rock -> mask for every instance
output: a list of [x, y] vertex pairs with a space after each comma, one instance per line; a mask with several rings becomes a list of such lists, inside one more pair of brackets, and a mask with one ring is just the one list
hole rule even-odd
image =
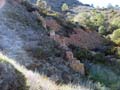
[[66, 51], [68, 48], [65, 42], [65, 38], [57, 34], [54, 34], [56, 33], [52, 30], [51, 32], [50, 30], [50, 38], [51, 38], [60, 44], [60, 47], [64, 48]]
[[66, 56], [64, 57], [70, 61], [72, 61], [74, 57], [72, 52], [70, 51], [66, 51]]
[[66, 55], [65, 58], [69, 60], [70, 64], [70, 66], [73, 70], [82, 74], [83, 76], [85, 73], [84, 64], [80, 63], [80, 61], [75, 58], [74, 57], [72, 52], [70, 51], [66, 51]]
[[55, 39], [55, 35], [56, 35], [54, 30], [51, 30], [50, 33], [50, 39], [51, 37], [54, 41]]
[[83, 75], [85, 75], [85, 73], [84, 64], [80, 63], [81, 62], [77, 60], [73, 60], [70, 64], [70, 66], [74, 71], [78, 72]]
[[51, 75], [50, 79], [51, 77], [51, 81], [52, 80], [56, 82], [60, 80], [59, 79], [58, 75]]
[[61, 27], [56, 20], [55, 20], [51, 18], [46, 18], [46, 25], [50, 30], [59, 31]]
[[43, 19], [43, 15], [42, 17], [38, 11], [35, 11], [34, 13], [37, 17], [37, 21], [38, 19], [39, 23], [40, 21], [45, 30], [47, 30], [46, 22], [44, 18]]

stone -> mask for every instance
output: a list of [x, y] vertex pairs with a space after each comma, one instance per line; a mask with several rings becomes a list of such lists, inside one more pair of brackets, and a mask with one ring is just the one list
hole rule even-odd
[[59, 31], [61, 27], [58, 23], [57, 21], [52, 18], [47, 18], [45, 19], [46, 21], [46, 25], [50, 30]]
[[45, 30], [47, 30], [46, 22], [44, 18], [43, 19], [43, 15], [42, 17], [38, 11], [36, 11], [33, 13], [37, 16], [37, 20], [40, 21]]
[[64, 57], [70, 61], [72, 61], [72, 60], [74, 57], [72, 52], [70, 51], [66, 51], [66, 56]]
[[55, 39], [55, 35], [56, 35], [54, 30], [51, 30], [50, 33], [50, 39], [51, 37], [54, 41]]
[[51, 80], [52, 80], [56, 82], [59, 81], [59, 76], [57, 75], [52, 75], [50, 76]]
[[70, 66], [75, 72], [79, 72], [80, 74], [85, 75], [85, 71], [84, 64], [83, 63], [79, 63], [81, 62], [77, 60], [73, 60], [70, 64]]

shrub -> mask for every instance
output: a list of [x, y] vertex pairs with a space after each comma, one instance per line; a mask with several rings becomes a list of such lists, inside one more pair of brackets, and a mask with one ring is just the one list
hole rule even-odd
[[101, 35], [105, 35], [106, 34], [106, 30], [104, 26], [100, 26], [98, 29], [98, 31]]
[[47, 14], [48, 12], [49, 10], [50, 12], [51, 8], [47, 3], [45, 0], [37, 0], [36, 4], [39, 10], [40, 11]]
[[105, 21], [104, 15], [101, 13], [99, 13], [95, 11], [93, 11], [91, 16], [90, 20], [95, 27], [98, 27], [104, 24], [104, 19]]
[[84, 49], [78, 49], [77, 51], [76, 49], [75, 56], [76, 58], [77, 56], [77, 59], [81, 60], [82, 59], [86, 59], [91, 60], [92, 59], [92, 55], [88, 50]]
[[67, 11], [69, 8], [67, 4], [65, 3], [63, 3], [61, 7], [62, 12], [63, 11]]
[[41, 0], [37, 0], [36, 5], [41, 8], [44, 9], [47, 7], [47, 3], [45, 1]]
[[98, 27], [103, 25], [105, 23], [105, 19], [103, 14], [101, 13], [95, 12], [97, 11], [92, 11], [91, 13], [83, 12], [85, 13], [80, 13], [74, 17], [74, 22], [77, 22], [83, 25], [84, 26], [94, 30], [98, 30]]
[[117, 52], [116, 53], [119, 59], [120, 57], [120, 47], [117, 47]]
[[113, 18], [111, 22], [111, 24], [113, 27], [120, 28], [120, 17], [115, 17], [117, 18]]
[[114, 71], [107, 67], [103, 65], [100, 65], [97, 64], [93, 65], [89, 68], [90, 72], [89, 74], [90, 78], [91, 79], [95, 81], [97, 81], [101, 83], [102, 85], [107, 87], [111, 89], [95, 89], [98, 90], [120, 90], [118, 89], [120, 86], [117, 84], [120, 84], [120, 83], [119, 79], [120, 81], [119, 74], [118, 76], [115, 72], [114, 74]]
[[111, 40], [115, 43], [119, 45], [120, 45], [120, 29], [118, 29], [114, 31], [111, 36]]
[[31, 55], [35, 58], [40, 59], [47, 58], [47, 56], [45, 52], [42, 48], [34, 48], [29, 51], [31, 51]]
[[104, 63], [105, 61], [105, 55], [102, 53], [96, 53], [94, 56], [94, 62], [97, 63]]
[[90, 21], [90, 15], [89, 14], [84, 12], [85, 13], [80, 13], [74, 17], [73, 21], [78, 23], [84, 26], [85, 27], [90, 27], [88, 28], [92, 27], [92, 25]]
[[114, 55], [116, 51], [116, 47], [112, 46], [108, 46], [104, 53], [106, 54], [104, 55]]

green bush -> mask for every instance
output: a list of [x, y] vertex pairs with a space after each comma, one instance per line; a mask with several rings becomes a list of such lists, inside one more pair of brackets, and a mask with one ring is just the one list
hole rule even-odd
[[118, 17], [116, 17], [112, 19], [111, 24], [113, 27], [120, 28], [120, 16]]
[[117, 47], [116, 54], [119, 59], [120, 57], [120, 47]]
[[32, 54], [34, 58], [40, 59], [47, 58], [47, 56], [45, 52], [42, 48], [35, 48], [33, 49], [32, 50]]
[[101, 35], [105, 35], [106, 34], [106, 30], [104, 26], [100, 26], [98, 29], [98, 31]]
[[111, 37], [111, 39], [112, 41], [120, 46], [120, 29], [115, 30], [112, 34]]
[[98, 30], [99, 27], [104, 25], [105, 21], [104, 15], [101, 13], [95, 12], [97, 11], [92, 11], [91, 13], [83, 12], [85, 13], [80, 13], [74, 17], [74, 22], [77, 22], [84, 26], [89, 28], [93, 30]]
[[36, 4], [40, 12], [41, 11], [43, 13], [47, 14], [49, 10], [50, 11], [51, 11], [51, 7], [49, 6], [45, 0], [37, 0]]
[[105, 55], [102, 53], [96, 53], [94, 56], [94, 62], [97, 63], [104, 63], [105, 61]]
[[77, 56], [77, 59], [81, 60], [82, 59], [86, 59], [91, 60], [92, 59], [92, 55], [88, 50], [84, 49], [78, 49], [77, 51], [76, 49], [75, 56], [76, 58]]
[[101, 13], [99, 13], [95, 11], [93, 11], [91, 16], [90, 20], [93, 24], [94, 25], [97, 27], [98, 27], [104, 24], [105, 19], [103, 14]]
[[116, 47], [114, 46], [108, 46], [104, 53], [106, 54], [104, 55], [114, 55], [116, 51]]
[[89, 28], [93, 27], [91, 22], [90, 19], [90, 15], [88, 13], [84, 12], [85, 13], [80, 13], [74, 17], [73, 21], [78, 23], [84, 26], [84, 27], [88, 27]]
[[47, 7], [47, 3], [45, 1], [41, 0], [37, 0], [36, 4], [39, 8], [44, 9]]
[[90, 79], [94, 80], [95, 81], [100, 82], [102, 85], [107, 87], [111, 89], [95, 89], [98, 90], [119, 90], [120, 86], [119, 87], [120, 82], [120, 78], [118, 74], [117, 76], [116, 72], [115, 74], [114, 71], [107, 67], [103, 65], [95, 64], [94, 64], [89, 68], [90, 72], [89, 70], [89, 75]]
[[69, 8], [67, 4], [65, 3], [63, 3], [61, 7], [62, 12], [63, 11], [67, 11]]

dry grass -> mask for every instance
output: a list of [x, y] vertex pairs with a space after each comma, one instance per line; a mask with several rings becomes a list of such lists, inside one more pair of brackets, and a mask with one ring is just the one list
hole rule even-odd
[[53, 81], [52, 81], [47, 77], [43, 75], [38, 74], [40, 73], [34, 72], [32, 71], [27, 69], [23, 66], [22, 66], [16, 62], [15, 61], [15, 60], [9, 58], [1, 53], [0, 54], [0, 60], [6, 61], [7, 62], [11, 64], [19, 71], [25, 76], [27, 81], [27, 85], [29, 86], [29, 90], [90, 90], [90, 89], [83, 87], [82, 87], [78, 85], [79, 86], [75, 85], [70, 85], [72, 84], [66, 85], [58, 85]]

